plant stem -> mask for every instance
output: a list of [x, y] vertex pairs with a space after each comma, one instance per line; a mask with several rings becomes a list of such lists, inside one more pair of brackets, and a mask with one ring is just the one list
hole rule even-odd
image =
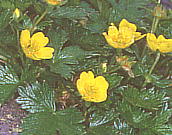
[[33, 33], [35, 29], [36, 25], [38, 25], [43, 18], [44, 18], [48, 11], [47, 8], [43, 13], [33, 25], [33, 26], [30, 31], [32, 32], [30, 33]]
[[152, 66], [149, 72], [149, 75], [151, 75], [152, 71], [153, 71], [160, 58], [160, 52], [157, 52], [157, 55], [155, 61]]
[[23, 50], [21, 48], [20, 43], [20, 39], [19, 30], [17, 28], [17, 43], [20, 56], [22, 65], [22, 67], [25, 67], [25, 64], [23, 56]]
[[158, 17], [154, 17], [151, 30], [151, 33], [154, 33], [156, 31], [158, 23], [159, 23], [159, 18]]

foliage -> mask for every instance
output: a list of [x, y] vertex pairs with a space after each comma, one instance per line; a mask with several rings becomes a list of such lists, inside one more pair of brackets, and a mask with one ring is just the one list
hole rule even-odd
[[[133, 43], [130, 47], [122, 49], [112, 48], [106, 41], [102, 33], [108, 31], [108, 27], [112, 22], [117, 27], [123, 18], [137, 26], [137, 32], [144, 34], [152, 32], [157, 36], [162, 35], [167, 38], [171, 38], [171, 21], [172, 11], [163, 4], [159, 4], [154, 0], [69, 0], [65, 0], [58, 5], [47, 4], [45, 0], [1, 0], [0, 5], [0, 100], [1, 105], [11, 98], [15, 98], [17, 103], [28, 112], [27, 117], [23, 119], [21, 135], [107, 135], [112, 135], [116, 134], [125, 135], [168, 135], [172, 134], [172, 61], [172, 52], [166, 53], [151, 50], [147, 45], [146, 38], [141, 39]], [[84, 101], [77, 90], [76, 83], [81, 72], [87, 72], [92, 71], [96, 77], [103, 76], [109, 84], [106, 101], [98, 103]], [[20, 44], [20, 39], [21, 31], [27, 29], [33, 35], [38, 32], [42, 32], [49, 40], [48, 47], [54, 48], [54, 53], [52, 59], [36, 60], [32, 60], [25, 55]], [[20, 16], [16, 17], [14, 12], [17, 7], [20, 12]], [[171, 48], [171, 44], [166, 44], [167, 51]], [[123, 32], [124, 37], [127, 33]], [[29, 49], [31, 47], [26, 45]]]

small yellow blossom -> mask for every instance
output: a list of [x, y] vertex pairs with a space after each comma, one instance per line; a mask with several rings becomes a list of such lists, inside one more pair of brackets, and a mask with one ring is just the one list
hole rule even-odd
[[140, 32], [136, 32], [137, 27], [136, 26], [135, 24], [130, 23], [125, 19], [124, 19], [120, 22], [119, 27], [119, 31], [117, 28], [112, 22], [110, 27], [109, 25], [108, 33], [104, 32], [103, 33], [103, 34], [105, 37], [109, 45], [110, 45], [115, 48], [124, 48], [129, 47], [132, 43], [133, 45], [134, 41], [138, 40], [144, 37], [145, 35], [146, 34], [142, 35], [141, 34]]
[[62, 0], [45, 0], [48, 4], [53, 5], [59, 5], [60, 4]]
[[108, 83], [103, 76], [99, 76], [95, 78], [94, 79], [94, 75], [93, 72], [89, 71], [87, 72], [89, 73], [83, 72], [80, 74], [80, 79], [77, 80], [77, 88], [82, 97], [85, 101], [96, 102], [101, 102], [106, 100], [107, 98], [107, 90], [109, 85]]
[[165, 39], [163, 35], [158, 36], [158, 38], [155, 37], [157, 36], [153, 35], [155, 34], [149, 33], [147, 35], [147, 42], [150, 49], [154, 51], [158, 50], [163, 53], [165, 53], [172, 52], [172, 39]]
[[13, 18], [18, 19], [20, 16], [20, 10], [17, 8], [16, 8], [13, 13]]
[[20, 39], [20, 43], [22, 48], [24, 52], [27, 57], [32, 59], [35, 60], [47, 59], [51, 59], [53, 56], [54, 49], [50, 47], [44, 47], [48, 44], [49, 40], [47, 36], [46, 38], [42, 32], [38, 32], [32, 35], [34, 36], [30, 37], [30, 31], [28, 30], [24, 30], [21, 32]]

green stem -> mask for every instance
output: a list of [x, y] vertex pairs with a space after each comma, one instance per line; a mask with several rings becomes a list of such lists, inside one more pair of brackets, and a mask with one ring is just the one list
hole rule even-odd
[[23, 68], [25, 65], [25, 64], [23, 56], [23, 52], [20, 45], [20, 39], [19, 30], [17, 30], [17, 43], [20, 56]]
[[[153, 20], [151, 31], [151, 33], [155, 33], [156, 30], [160, 19], [159, 18], [155, 16]], [[152, 73], [154, 69], [160, 58], [160, 52], [158, 52], [154, 63], [153, 64], [150, 70], [149, 71], [148, 75], [149, 77]], [[147, 80], [145, 80], [142, 86], [142, 88], [146, 86], [147, 82]], [[146, 48], [144, 48], [144, 52], [142, 53], [143, 55], [141, 56], [145, 56], [144, 55]], [[162, 0], [158, 0], [158, 4], [156, 5], [159, 5], [161, 1]]]
[[159, 22], [159, 18], [158, 17], [154, 17], [151, 30], [151, 33], [154, 33], [156, 30]]
[[154, 63], [153, 64], [149, 72], [149, 75], [151, 75], [151, 74], [154, 69], [160, 58], [160, 52], [158, 52]]
[[33, 26], [30, 31], [32, 32], [30, 33], [33, 33], [35, 29], [35, 28], [45, 16], [47, 14], [48, 10], [46, 9], [43, 13], [33, 25]]

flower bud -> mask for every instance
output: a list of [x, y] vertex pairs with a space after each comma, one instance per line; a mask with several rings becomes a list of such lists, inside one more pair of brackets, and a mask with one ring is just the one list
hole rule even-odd
[[61, 0], [45, 0], [48, 4], [53, 5], [59, 5], [61, 2]]
[[166, 9], [161, 6], [157, 6], [154, 8], [153, 15], [154, 16], [160, 18], [166, 18], [167, 16], [167, 14]]
[[13, 13], [13, 18], [17, 20], [20, 16], [20, 10], [17, 8], [16, 8]]
[[104, 74], [107, 70], [107, 63], [102, 63], [101, 65], [102, 69], [102, 71]]

